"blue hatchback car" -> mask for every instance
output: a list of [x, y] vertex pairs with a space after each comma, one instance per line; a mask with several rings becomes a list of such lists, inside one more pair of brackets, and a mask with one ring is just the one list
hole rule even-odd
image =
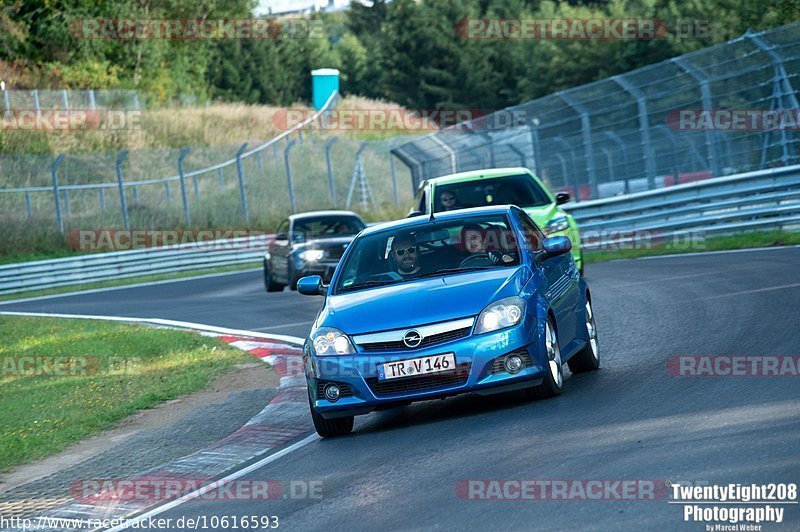
[[298, 292], [326, 297], [303, 349], [311, 413], [316, 430], [323, 438], [351, 433], [355, 415], [423, 400], [436, 399], [470, 392], [485, 394], [524, 389], [531, 398], [544, 398], [560, 394], [563, 387], [562, 364], [566, 362], [574, 374], [599, 368], [598, 344], [590, 292], [572, 257], [570, 239], [562, 236], [547, 238], [523, 210], [511, 205], [460, 210], [376, 225], [361, 231], [347, 248], [328, 286], [317, 276], [304, 277], [298, 281]]

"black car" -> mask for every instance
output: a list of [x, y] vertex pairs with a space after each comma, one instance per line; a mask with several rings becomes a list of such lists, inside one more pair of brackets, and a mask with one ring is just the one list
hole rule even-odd
[[269, 244], [264, 259], [264, 277], [265, 287], [268, 292], [282, 291], [287, 284], [292, 290], [296, 290], [297, 279], [309, 275], [320, 275], [325, 282], [329, 281], [345, 249], [353, 239], [366, 225], [357, 214], [349, 211], [317, 211], [293, 215], [284, 220], [279, 226], [274, 240]]

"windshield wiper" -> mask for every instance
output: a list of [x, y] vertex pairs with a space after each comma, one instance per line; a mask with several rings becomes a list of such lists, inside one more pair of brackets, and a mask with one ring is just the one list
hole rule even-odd
[[346, 292], [354, 290], [359, 289], [378, 286], [382, 286], [397, 283], [402, 281], [400, 280], [386, 280], [382, 281], [370, 280], [354, 285], [342, 288], [339, 292]]
[[481, 267], [453, 268], [438, 270], [434, 272], [430, 272], [420, 275], [414, 277], [414, 279], [424, 278], [428, 277], [432, 277], [457, 273], [462, 273], [472, 271], [490, 269], [495, 267], [493, 266], [483, 266]]

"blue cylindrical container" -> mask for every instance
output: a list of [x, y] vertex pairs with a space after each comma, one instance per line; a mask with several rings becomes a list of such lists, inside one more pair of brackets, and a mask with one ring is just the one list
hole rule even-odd
[[324, 68], [311, 71], [312, 79], [312, 86], [313, 102], [314, 108], [318, 110], [322, 108], [333, 93], [339, 90], [339, 80], [340, 74], [338, 69]]

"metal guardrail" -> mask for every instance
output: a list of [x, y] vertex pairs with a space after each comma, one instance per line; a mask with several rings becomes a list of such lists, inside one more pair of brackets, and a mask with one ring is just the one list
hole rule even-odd
[[565, 205], [565, 209], [571, 213], [579, 224], [585, 249], [605, 248], [628, 242], [674, 237], [678, 235], [695, 234], [703, 236], [731, 234], [745, 230], [778, 229], [800, 227], [800, 165], [751, 172], [617, 197]]
[[0, 266], [0, 294], [11, 294], [26, 291], [55, 288], [101, 281], [121, 279], [150, 275], [168, 274], [193, 270], [252, 263], [262, 259], [268, 240], [273, 234], [184, 244], [166, 247], [104, 253], [14, 264]]
[[[579, 223], [585, 249], [594, 249], [647, 239], [675, 236], [681, 234], [722, 235], [748, 230], [800, 227], [800, 165], [752, 172], [611, 198], [564, 205]], [[0, 295], [94, 282], [258, 262], [262, 258], [271, 234], [231, 239], [182, 244], [168, 247], [105, 253], [0, 266]]]

